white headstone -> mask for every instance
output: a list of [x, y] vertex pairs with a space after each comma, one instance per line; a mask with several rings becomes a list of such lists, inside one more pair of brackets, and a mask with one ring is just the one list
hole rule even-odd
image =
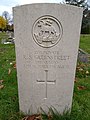
[[79, 44], [80, 31], [81, 27], [82, 13], [82, 9], [80, 8], [68, 5], [54, 4], [55, 3], [50, 4], [46, 3], [46, 4], [39, 3], [41, 4], [34, 4], [19, 6], [14, 8], [14, 15], [15, 37], [16, 53], [17, 69], [19, 98], [20, 110], [26, 113], [28, 113], [28, 111], [33, 111], [31, 112], [36, 113], [40, 107], [45, 111], [48, 112], [49, 107], [54, 107], [58, 112], [62, 113], [65, 109], [68, 110], [71, 108], [73, 93], [74, 82], [76, 66], [77, 57]]

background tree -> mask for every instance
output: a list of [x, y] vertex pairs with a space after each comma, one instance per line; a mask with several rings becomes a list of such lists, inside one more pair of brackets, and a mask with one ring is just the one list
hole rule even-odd
[[6, 25], [7, 23], [5, 19], [1, 16], [0, 17], [0, 30], [2, 30], [2, 31], [6, 29]]
[[8, 30], [9, 22], [11, 21], [10, 14], [6, 11], [5, 10], [2, 14], [2, 16], [6, 21], [6, 30]]
[[82, 24], [81, 33], [85, 34], [83, 33], [89, 33], [90, 35], [90, 8], [89, 10], [90, 7], [87, 2], [86, 0], [65, 0], [65, 3], [68, 4], [80, 7], [83, 7], [83, 17]]
[[10, 18], [10, 14], [6, 11], [5, 10], [2, 14], [3, 18], [5, 18], [5, 19], [9, 24]]

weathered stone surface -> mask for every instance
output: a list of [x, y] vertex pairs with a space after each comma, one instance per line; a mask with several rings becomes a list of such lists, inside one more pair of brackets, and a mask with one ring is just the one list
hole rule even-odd
[[28, 113], [28, 111], [33, 111], [31, 112], [36, 113], [41, 106], [47, 113], [49, 108], [52, 106], [58, 110], [61, 114], [65, 109], [69, 110], [71, 108], [73, 92], [74, 81], [76, 66], [79, 42], [81, 24], [82, 14], [82, 9], [73, 6], [57, 4], [30, 4], [32, 5], [27, 5], [15, 7], [14, 10], [14, 16], [15, 36], [16, 40], [15, 41], [16, 48], [17, 66], [18, 85], [20, 110], [24, 112]]

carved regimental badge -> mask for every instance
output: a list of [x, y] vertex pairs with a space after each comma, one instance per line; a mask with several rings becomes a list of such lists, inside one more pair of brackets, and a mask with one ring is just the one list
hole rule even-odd
[[60, 22], [55, 18], [51, 16], [47, 15], [45, 16], [43, 16], [36, 20], [36, 21], [33, 26], [33, 37], [36, 43], [40, 46], [47, 48], [51, 47], [57, 44], [61, 38], [62, 34], [62, 26]]

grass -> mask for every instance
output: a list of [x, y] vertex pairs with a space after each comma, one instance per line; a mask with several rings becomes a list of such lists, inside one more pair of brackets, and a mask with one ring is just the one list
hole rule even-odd
[[[14, 45], [4, 45], [0, 44], [0, 80], [3, 80], [3, 83], [0, 84], [3, 85], [2, 89], [0, 89], [0, 120], [21, 120], [24, 116], [23, 114], [19, 112], [18, 94], [17, 81], [15, 63], [15, 50]], [[56, 113], [52, 112], [52, 120], [90, 120], [90, 63], [86, 64], [82, 63], [78, 63], [77, 68], [76, 78], [74, 90], [73, 102], [72, 107], [71, 114], [65, 112], [63, 116]], [[90, 35], [86, 36], [81, 36], [80, 47], [90, 54]], [[7, 37], [7, 35], [0, 33], [0, 40], [3, 38]], [[43, 120], [50, 120], [44, 113], [43, 118]]]
[[3, 33], [0, 33], [0, 41], [3, 39], [7, 39], [8, 35], [4, 32], [1, 32]]
[[86, 35], [81, 35], [80, 44], [80, 48], [84, 50], [85, 51], [90, 54], [90, 34]]

